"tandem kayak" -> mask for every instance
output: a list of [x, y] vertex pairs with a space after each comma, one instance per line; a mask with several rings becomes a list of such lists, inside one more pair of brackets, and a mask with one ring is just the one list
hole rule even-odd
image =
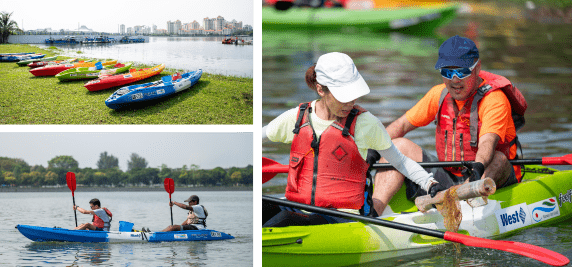
[[77, 242], [162, 242], [185, 241], [206, 241], [232, 239], [235, 237], [225, 233], [209, 229], [166, 232], [137, 232], [105, 231], [77, 230], [72, 230], [60, 228], [56, 228], [22, 225], [16, 225], [22, 235], [33, 241], [54, 241]]
[[[345, 219], [339, 219], [317, 214], [309, 214], [299, 211], [289, 211], [284, 208], [276, 216], [263, 222], [262, 235], [263, 266], [336, 266], [360, 264], [425, 252], [437, 245], [450, 243], [441, 239], [372, 224]], [[459, 233], [482, 238], [497, 239], [512, 235], [525, 229], [540, 226], [546, 226], [566, 221], [572, 218], [572, 171], [560, 171], [540, 166], [526, 166], [526, 171], [521, 183], [497, 190], [489, 197], [486, 205], [473, 208], [465, 201], [460, 201], [462, 216]], [[404, 186], [392, 199], [380, 219], [436, 230], [445, 231], [444, 218], [435, 208], [423, 213], [419, 212], [413, 202], [406, 199]], [[273, 209], [263, 203], [263, 219], [268, 211]], [[284, 226], [294, 221], [297, 225]]]
[[[87, 67], [94, 67], [97, 62], [91, 61], [84, 61], [86, 62], [81, 62], [70, 64], [66, 64], [50, 65], [42, 67], [31, 69], [30, 72], [35, 76], [54, 76], [61, 72], [72, 68]], [[117, 60], [101, 62], [103, 66], [112, 65], [116, 64]]]
[[122, 63], [118, 63], [114, 65], [101, 66], [103, 67], [99, 69], [96, 67], [86, 67], [74, 68], [63, 71], [59, 73], [55, 76], [57, 78], [61, 81], [75, 80], [84, 79], [91, 79], [98, 78], [101, 73], [112, 74], [118, 73], [122, 73], [128, 71], [131, 67], [133, 63], [120, 64]]
[[152, 68], [147, 68], [138, 70], [134, 69], [130, 69], [130, 73], [126, 74], [122, 74], [109, 76], [105, 75], [96, 80], [92, 80], [84, 85], [89, 91], [98, 91], [128, 84], [135, 82], [160, 74], [164, 70], [165, 66], [163, 63]]
[[114, 92], [104, 103], [111, 109], [117, 109], [137, 103], [162, 98], [190, 88], [198, 82], [202, 75], [202, 69], [197, 70], [197, 71], [185, 73], [181, 75], [177, 73], [171, 76], [164, 76], [160, 81], [142, 84], [123, 87]]
[[51, 56], [53, 57], [48, 57], [28, 59], [19, 61], [16, 63], [20, 66], [25, 66], [29, 64], [34, 62], [45, 61], [52, 61], [56, 59], [57, 59], [58, 56]]
[[450, 22], [455, 16], [458, 8], [457, 4], [447, 3], [441, 4], [396, 8], [379, 8], [363, 10], [357, 10], [338, 8], [308, 8], [294, 7], [287, 10], [278, 10], [272, 7], [262, 7], [262, 21], [264, 30], [308, 30], [312, 29], [329, 30], [338, 30], [342, 28], [353, 28], [366, 29], [370, 31], [384, 32], [395, 31], [420, 32], [431, 32], [435, 29]]

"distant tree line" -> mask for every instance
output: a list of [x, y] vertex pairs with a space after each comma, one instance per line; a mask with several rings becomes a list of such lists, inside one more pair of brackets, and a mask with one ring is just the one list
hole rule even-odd
[[125, 173], [119, 168], [118, 159], [104, 151], [97, 162], [97, 169], [89, 168], [78, 168], [78, 162], [71, 156], [57, 156], [48, 161], [48, 168], [41, 165], [31, 166], [21, 159], [0, 157], [0, 185], [5, 186], [30, 186], [34, 187], [66, 185], [66, 173], [70, 171], [75, 173], [78, 186], [114, 186], [118, 187], [131, 186], [144, 186], [154, 184], [162, 184], [165, 178], [172, 178], [177, 185], [208, 186], [230, 186], [253, 185], [253, 169], [252, 164], [242, 168], [234, 167], [227, 169], [219, 167], [209, 170], [205, 170], [194, 164], [185, 165], [181, 168], [169, 168], [165, 163], [159, 168], [148, 167], [148, 161], [133, 152], [128, 162], [128, 168]]

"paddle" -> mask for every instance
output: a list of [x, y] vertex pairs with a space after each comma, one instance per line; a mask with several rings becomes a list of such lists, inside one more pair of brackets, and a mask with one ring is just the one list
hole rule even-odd
[[468, 246], [495, 249], [510, 252], [524, 256], [555, 266], [564, 266], [571, 261], [566, 257], [553, 251], [540, 247], [524, 243], [510, 241], [492, 240], [465, 235], [447, 231], [445, 232], [385, 220], [329, 209], [313, 206], [267, 196], [263, 195], [262, 200], [278, 205], [309, 211], [332, 216], [354, 219], [360, 221], [400, 230], [443, 239], [449, 241], [463, 244]]
[[[165, 178], [164, 183], [165, 190], [169, 193], [169, 198], [171, 204], [171, 195], [174, 191], [174, 182], [172, 178]], [[173, 221], [172, 206], [170, 206], [171, 214], [171, 225], [173, 225]]]
[[[529, 165], [533, 164], [544, 165], [572, 165], [572, 154], [559, 157], [545, 157], [538, 159], [522, 159], [508, 160], [513, 165]], [[262, 160], [263, 184], [264, 183], [273, 178], [278, 173], [287, 173], [289, 166], [281, 164], [273, 160], [263, 157]], [[444, 167], [460, 167], [468, 165], [471, 161], [446, 161], [442, 162], [417, 162], [420, 166], [425, 168]], [[382, 169], [394, 168], [390, 163], [376, 163], [372, 165], [373, 168]]]
[[[75, 207], [75, 199], [74, 192], [76, 188], [76, 182], [75, 173], [71, 172], [67, 172], [66, 176], [66, 180], [68, 188], [71, 190], [72, 194], [73, 206]], [[75, 209], [74, 210], [74, 215], [75, 219], [76, 227], [78, 226], [77, 221], [77, 214]]]

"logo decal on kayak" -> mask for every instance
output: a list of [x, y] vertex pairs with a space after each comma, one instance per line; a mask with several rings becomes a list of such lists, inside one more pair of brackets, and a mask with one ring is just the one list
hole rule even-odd
[[503, 209], [495, 211], [500, 233], [502, 233], [524, 227], [532, 224], [531, 220], [531, 216], [529, 216], [529, 211], [528, 207], [525, 202], [520, 204]]
[[136, 100], [141, 99], [143, 98], [143, 94], [141, 93], [134, 93], [136, 94], [132, 94], [132, 100]]
[[186, 239], [188, 238], [187, 234], [175, 234], [174, 237], [174, 239]]
[[161, 90], [157, 90], [157, 93], [158, 95], [166, 93], [165, 92], [165, 90], [163, 89], [159, 89]]
[[561, 208], [564, 202], [572, 203], [572, 189], [570, 189], [564, 194], [560, 193], [559, 196], [559, 205]]
[[221, 233], [219, 232], [211, 232], [210, 235], [211, 233], [211, 237], [221, 237]]
[[72, 64], [70, 65], [65, 65], [65, 67], [74, 67], [74, 65]]
[[528, 208], [532, 217], [532, 224], [547, 220], [551, 218], [557, 217], [560, 215], [559, 208], [556, 201], [556, 196], [551, 198], [547, 199], [528, 205]]
[[132, 74], [128, 74], [123, 76], [125, 78], [130, 78], [134, 76]]

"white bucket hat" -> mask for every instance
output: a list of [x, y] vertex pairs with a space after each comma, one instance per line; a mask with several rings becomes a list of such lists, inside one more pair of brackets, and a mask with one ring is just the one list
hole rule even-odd
[[370, 89], [365, 81], [359, 73], [352, 60], [348, 55], [337, 52], [332, 52], [321, 56], [318, 60], [315, 69], [317, 82], [321, 85], [327, 86], [330, 91], [339, 102], [346, 103], [356, 99], [369, 93]]

